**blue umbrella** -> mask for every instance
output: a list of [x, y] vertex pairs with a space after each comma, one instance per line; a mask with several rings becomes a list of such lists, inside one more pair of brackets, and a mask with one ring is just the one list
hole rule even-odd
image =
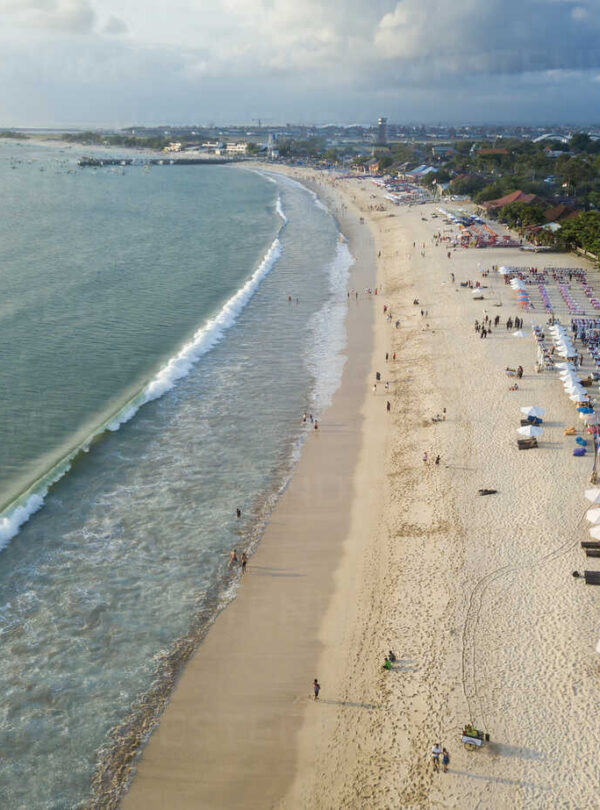
[[577, 408], [578, 412], [586, 414], [590, 414], [594, 412], [593, 408], [592, 408], [588, 406], [581, 406]]

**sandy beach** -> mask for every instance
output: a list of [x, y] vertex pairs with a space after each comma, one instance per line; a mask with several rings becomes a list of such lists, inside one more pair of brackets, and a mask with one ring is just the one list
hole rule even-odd
[[[533, 257], [516, 249], [454, 250], [434, 245], [433, 234], [445, 227], [432, 206], [393, 207], [370, 180], [337, 180], [293, 169], [290, 173], [314, 185], [338, 217], [356, 260], [350, 285], [361, 293], [349, 309], [347, 358], [341, 387], [305, 449], [293, 480], [281, 499], [235, 601], [222, 612], [182, 676], [158, 728], [144, 750], [123, 808], [440, 808], [579, 808], [596, 806], [595, 720], [592, 711], [599, 680], [596, 646], [600, 594], [570, 575], [588, 566], [579, 545], [587, 536], [583, 492], [590, 479], [592, 457], [572, 457], [573, 440], [562, 435], [567, 425], [582, 426], [555, 372], [536, 374], [534, 338], [515, 338], [505, 326], [507, 316], [523, 315], [526, 327], [548, 320], [541, 309], [522, 315], [513, 292], [496, 272], [483, 279], [479, 270], [494, 265], [581, 266], [581, 260], [563, 253]], [[515, 432], [525, 404], [546, 408], [544, 435], [537, 450], [519, 452]], [[461, 728], [470, 721], [490, 734], [491, 742], [473, 753], [460, 745]], [[439, 741], [451, 756], [448, 774], [433, 773], [429, 751]], [[482, 341], [472, 325], [484, 311], [502, 322]], [[505, 367], [524, 366], [519, 391], [513, 391]], [[468, 279], [486, 284], [483, 302], [460, 284]], [[381, 669], [388, 648], [399, 657], [391, 672]], [[316, 675], [323, 686], [319, 702], [311, 701], [311, 682]], [[375, 283], [375, 265], [381, 294], [369, 297], [363, 290]], [[569, 321], [557, 300], [555, 314]], [[431, 421], [446, 407], [445, 421]], [[498, 490], [481, 498], [479, 488]], [[382, 381], [371, 390], [378, 370]]]

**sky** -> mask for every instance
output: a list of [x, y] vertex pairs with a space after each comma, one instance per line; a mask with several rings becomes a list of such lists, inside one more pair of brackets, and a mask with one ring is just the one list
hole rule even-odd
[[0, 0], [0, 127], [52, 127], [251, 123], [258, 118], [267, 126], [287, 123], [372, 123], [382, 114], [395, 123], [559, 123], [583, 125], [600, 121], [600, 0], [299, 0], [171, 0], [168, 4], [162, 0]]

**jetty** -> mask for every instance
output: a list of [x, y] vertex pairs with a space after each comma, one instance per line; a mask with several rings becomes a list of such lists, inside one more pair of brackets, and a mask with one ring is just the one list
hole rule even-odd
[[97, 168], [111, 166], [126, 166], [163, 165], [167, 166], [210, 165], [218, 165], [239, 162], [239, 158], [199, 158], [193, 157], [185, 158], [142, 158], [138, 157], [130, 158], [107, 158], [83, 157], [78, 160], [77, 165], [82, 168], [89, 167]]

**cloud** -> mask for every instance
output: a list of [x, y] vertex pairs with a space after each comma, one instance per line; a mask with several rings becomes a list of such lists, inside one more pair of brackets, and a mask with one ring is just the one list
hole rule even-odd
[[79, 34], [91, 32], [94, 27], [96, 16], [89, 0], [0, 0], [0, 18], [3, 22], [3, 26], [30, 27]]
[[128, 27], [122, 19], [112, 14], [107, 20], [102, 29], [103, 33], [110, 35], [120, 35], [125, 33], [128, 31]]
[[[597, 96], [598, 83], [590, 78], [600, 73], [600, 0], [453, 0], [452, 4], [433, 0], [168, 0], [63, 0], [0, 0], [0, 76], [8, 78], [2, 100], [22, 112], [42, 76], [50, 110], [53, 99], [64, 121], [68, 91], [74, 110], [69, 121], [77, 121], [80, 98], [94, 98], [95, 107], [105, 120], [166, 120], [171, 115], [189, 121], [267, 117], [284, 119], [350, 120], [398, 111], [402, 119], [412, 110], [433, 116], [454, 109], [459, 118], [464, 110], [518, 110], [555, 108], [559, 117], [568, 115], [566, 103]], [[568, 100], [557, 97], [568, 86]], [[580, 108], [595, 109], [590, 100]]]

